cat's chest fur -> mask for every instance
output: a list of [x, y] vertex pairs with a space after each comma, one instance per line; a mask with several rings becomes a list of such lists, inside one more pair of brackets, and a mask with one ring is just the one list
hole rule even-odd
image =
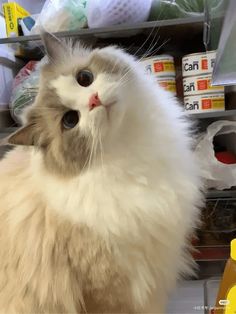
[[[41, 192], [44, 196], [48, 205], [58, 214], [62, 220], [66, 218], [77, 228], [77, 242], [82, 251], [78, 252], [74, 246], [74, 256], [79, 266], [85, 265], [91, 271], [90, 275], [84, 268], [81, 275], [86, 281], [90, 276], [94, 281], [91, 286], [99, 290], [102, 296], [108, 288], [112, 295], [116, 294], [118, 299], [125, 301], [124, 296], [118, 296], [122, 290], [128, 298], [134, 302], [138, 308], [147, 302], [149, 294], [156, 286], [156, 277], [160, 270], [156, 266], [156, 260], [161, 260], [165, 249], [160, 244], [156, 238], [156, 222], [159, 218], [157, 214], [156, 193], [149, 186], [146, 177], [139, 172], [134, 174], [117, 166], [113, 166], [107, 170], [103, 168], [93, 169], [82, 175], [81, 177], [66, 181], [48, 177], [45, 181], [43, 175], [36, 180], [42, 188]], [[159, 222], [161, 229], [167, 223], [163, 220]], [[113, 285], [118, 291], [112, 292]]]
[[[93, 312], [95, 308], [104, 311], [103, 306], [118, 312], [143, 308], [147, 302], [152, 290], [156, 287], [155, 276], [161, 270], [155, 267], [158, 258], [163, 264], [164, 249], [155, 238], [156, 226], [152, 216], [155, 203], [153, 193], [145, 194], [149, 200], [148, 206], [144, 205], [145, 178], [139, 177], [136, 182], [129, 182], [130, 174], [126, 177], [125, 182], [118, 178], [123, 177], [118, 174], [108, 181], [113, 182], [114, 186], [108, 184], [106, 180], [102, 181], [100, 174], [95, 172], [81, 181], [74, 180], [69, 183], [48, 178], [32, 174], [28, 166], [29, 160], [17, 152], [13, 152], [9, 160], [10, 173], [6, 173], [8, 178], [15, 179], [8, 182], [16, 193], [13, 199], [11, 193], [7, 193], [7, 182], [1, 185], [2, 207], [1, 211], [3, 227], [6, 231], [0, 240], [0, 244], [2, 248], [1, 269], [7, 269], [7, 277], [16, 278], [15, 282], [8, 282], [8, 288], [0, 293], [0, 306], [1, 298], [8, 301], [8, 290], [14, 295], [19, 295], [19, 301], [24, 296], [29, 297], [29, 291], [38, 303], [34, 308], [43, 304], [49, 311], [67, 311], [74, 312], [81, 308], [83, 298], [88, 312]], [[50, 309], [52, 304], [50, 300], [54, 300], [57, 307]], [[10, 163], [17, 160], [17, 166], [13, 167]], [[37, 174], [37, 168], [34, 163], [34, 170]], [[5, 276], [5, 271], [0, 275]]]
[[[53, 176], [47, 176], [41, 166], [37, 156], [32, 156], [23, 150], [14, 150], [0, 165], [1, 178], [0, 187], [1, 206], [0, 211], [1, 232], [0, 237], [0, 283], [4, 288], [0, 290], [0, 313], [24, 313], [29, 312], [40, 313], [80, 313], [86, 307], [87, 313], [102, 312], [124, 313], [163, 311], [166, 292], [176, 279], [164, 269], [174, 270], [182, 262], [181, 249], [177, 246], [171, 246], [174, 238], [180, 244], [184, 233], [176, 227], [180, 222], [179, 208], [175, 198], [162, 182], [162, 176], [158, 176], [159, 188], [155, 181], [156, 175], [151, 175], [152, 171], [147, 172], [142, 168], [133, 166], [131, 171], [118, 165], [109, 168], [109, 173], [94, 169], [78, 179], [58, 179]], [[156, 291], [158, 291], [158, 307], [149, 308], [153, 295], [156, 303]], [[177, 214], [174, 219], [170, 219], [174, 207]], [[175, 255], [177, 262], [172, 264]], [[164, 201], [168, 198], [168, 204]]]

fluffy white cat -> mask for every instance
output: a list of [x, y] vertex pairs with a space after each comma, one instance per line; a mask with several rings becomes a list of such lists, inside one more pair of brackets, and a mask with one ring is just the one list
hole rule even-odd
[[142, 66], [131, 56], [116, 48], [110, 47], [89, 51], [79, 46], [71, 47], [46, 32], [43, 37], [49, 61], [42, 69], [39, 92], [34, 105], [28, 112], [25, 126], [8, 138], [10, 144], [18, 145], [0, 162], [0, 231], [0, 313], [9, 313], [164, 313], [168, 296], [180, 274], [191, 272], [192, 260], [188, 249], [198, 218], [198, 207], [201, 203], [200, 182], [197, 163], [191, 150], [190, 126], [176, 100], [161, 88], [149, 77], [144, 75]]

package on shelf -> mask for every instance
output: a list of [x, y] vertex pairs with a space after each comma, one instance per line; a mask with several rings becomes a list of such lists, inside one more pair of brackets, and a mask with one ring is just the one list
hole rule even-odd
[[218, 157], [216, 152], [217, 144], [216, 140], [219, 139], [219, 136], [224, 136], [224, 139], [220, 146], [217, 150], [221, 152], [234, 154], [236, 157], [235, 147], [228, 147], [228, 142], [225, 138], [227, 135], [227, 138], [233, 134], [236, 135], [236, 121], [219, 120], [210, 124], [207, 128], [205, 133], [201, 135], [195, 149], [195, 153], [200, 163], [200, 174], [204, 180], [206, 188], [213, 188], [218, 190], [222, 190], [231, 188], [236, 186], [236, 163], [230, 158], [232, 161], [227, 162], [228, 157], [224, 157], [227, 163], [220, 162], [222, 159]]
[[38, 17], [36, 20], [36, 22], [31, 31], [31, 34], [36, 34], [40, 33], [42, 26], [49, 32], [53, 32], [68, 31], [77, 30], [86, 26], [87, 24], [86, 8], [87, 4], [87, 0], [60, 0], [62, 1], [54, 0], [46, 0]]
[[91, 28], [105, 27], [115, 25], [123, 24], [127, 23], [132, 24], [144, 22], [148, 19], [151, 7], [152, 0], [128, 0], [88, 0], [87, 14], [88, 18], [88, 26]]
[[[8, 107], [9, 102], [11, 93], [11, 86], [13, 81], [14, 73], [14, 69], [10, 67], [11, 63], [11, 62], [15, 61], [15, 58], [13, 52], [3, 45], [1, 46], [0, 47], [0, 112], [1, 110], [0, 117], [0, 128], [7, 127], [12, 124], [12, 120], [10, 118]], [[0, 36], [2, 37], [6, 37], [5, 21], [3, 17], [1, 15], [0, 18]]]
[[172, 94], [176, 96], [177, 95], [176, 92], [176, 82], [175, 77], [160, 77], [162, 78], [157, 78], [157, 80], [158, 84], [162, 87], [167, 91], [172, 93]]
[[159, 55], [157, 56], [141, 59], [141, 63], [143, 64], [145, 73], [148, 75], [153, 75], [156, 79], [159, 85], [167, 91], [171, 93], [175, 96], [176, 96], [176, 80], [175, 76], [176, 74], [175, 69], [174, 60], [173, 56], [167, 55]]
[[216, 51], [210, 51], [208, 52], [204, 52], [191, 54], [187, 55], [182, 58], [183, 91], [184, 95], [184, 110], [190, 113], [208, 112], [215, 111], [221, 111], [225, 110], [225, 91], [224, 86], [212, 86], [212, 74], [215, 62], [216, 55]]
[[2, 3], [4, 4], [2, 5], [5, 19], [7, 36], [10, 37], [15, 37], [20, 35], [19, 26], [19, 21], [20, 19], [30, 15], [30, 13], [17, 3], [15, 2], [10, 2], [6, 3]]
[[141, 59], [141, 63], [144, 65], [145, 71], [148, 74], [154, 75], [156, 77], [167, 77], [167, 76], [171, 77], [175, 77], [175, 70], [174, 59], [172, 56], [168, 55], [160, 55], [158, 56], [157, 56]]
[[210, 52], [198, 53], [190, 54], [185, 56], [182, 60], [182, 69], [183, 77], [200, 75], [212, 73], [214, 67], [216, 55], [216, 51], [208, 51]]
[[10, 100], [12, 84], [14, 76], [14, 70], [11, 65], [11, 61], [12, 62], [16, 61], [14, 55], [10, 50], [4, 49], [0, 47], [0, 87], [1, 85], [0, 92], [0, 106], [3, 107], [8, 105]]
[[203, 94], [220, 93], [224, 93], [224, 87], [222, 86], [214, 86], [213, 87], [211, 78], [212, 78], [210, 74], [205, 74], [205, 75], [189, 77], [184, 78], [183, 80], [184, 96], [191, 96]]
[[184, 97], [184, 110], [188, 112], [193, 113], [206, 112], [221, 111], [225, 109], [225, 96], [223, 92], [219, 93], [205, 94]]

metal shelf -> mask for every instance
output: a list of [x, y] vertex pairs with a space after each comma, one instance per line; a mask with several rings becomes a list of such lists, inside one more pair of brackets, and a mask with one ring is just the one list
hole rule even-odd
[[[100, 35], [110, 37], [118, 35], [119, 36], [123, 36], [121, 35], [127, 36], [127, 33], [141, 31], [147, 29], [151, 29], [167, 27], [185, 26], [189, 28], [195, 26], [203, 27], [204, 17], [200, 15], [200, 17], [183, 18], [155, 21], [150, 21], [142, 23], [135, 24], [118, 25], [110, 27], [89, 29], [89, 28], [85, 29], [81, 29], [76, 31], [69, 31], [54, 33], [58, 37], [91, 37]], [[27, 36], [23, 36], [7, 38], [0, 38], [0, 44], [20, 43], [32, 41], [37, 41], [41, 39], [39, 35], [31, 35]]]
[[8, 127], [4, 128], [0, 128], [0, 135], [6, 135], [10, 134], [14, 132], [19, 128], [17, 127]]
[[232, 199], [236, 199], [236, 190], [221, 190], [223, 191], [217, 190], [209, 190], [206, 195], [206, 198], [209, 199], [220, 199], [218, 198], [222, 199], [227, 198]]
[[192, 118], [201, 119], [220, 118], [222, 117], [236, 116], [236, 109], [232, 110], [220, 111], [213, 112], [199, 113], [194, 114], [190, 114], [188, 115]]

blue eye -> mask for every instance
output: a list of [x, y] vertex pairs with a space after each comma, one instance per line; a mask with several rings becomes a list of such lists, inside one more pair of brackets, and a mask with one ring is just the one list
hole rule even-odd
[[71, 111], [66, 112], [62, 118], [62, 123], [64, 128], [67, 129], [71, 129], [75, 127], [78, 123], [80, 118], [80, 114], [79, 112], [74, 110], [69, 110]]
[[86, 87], [90, 85], [91, 85], [94, 79], [93, 73], [91, 71], [87, 70], [82, 70], [77, 73], [76, 79], [79, 85], [84, 86], [82, 87]]

